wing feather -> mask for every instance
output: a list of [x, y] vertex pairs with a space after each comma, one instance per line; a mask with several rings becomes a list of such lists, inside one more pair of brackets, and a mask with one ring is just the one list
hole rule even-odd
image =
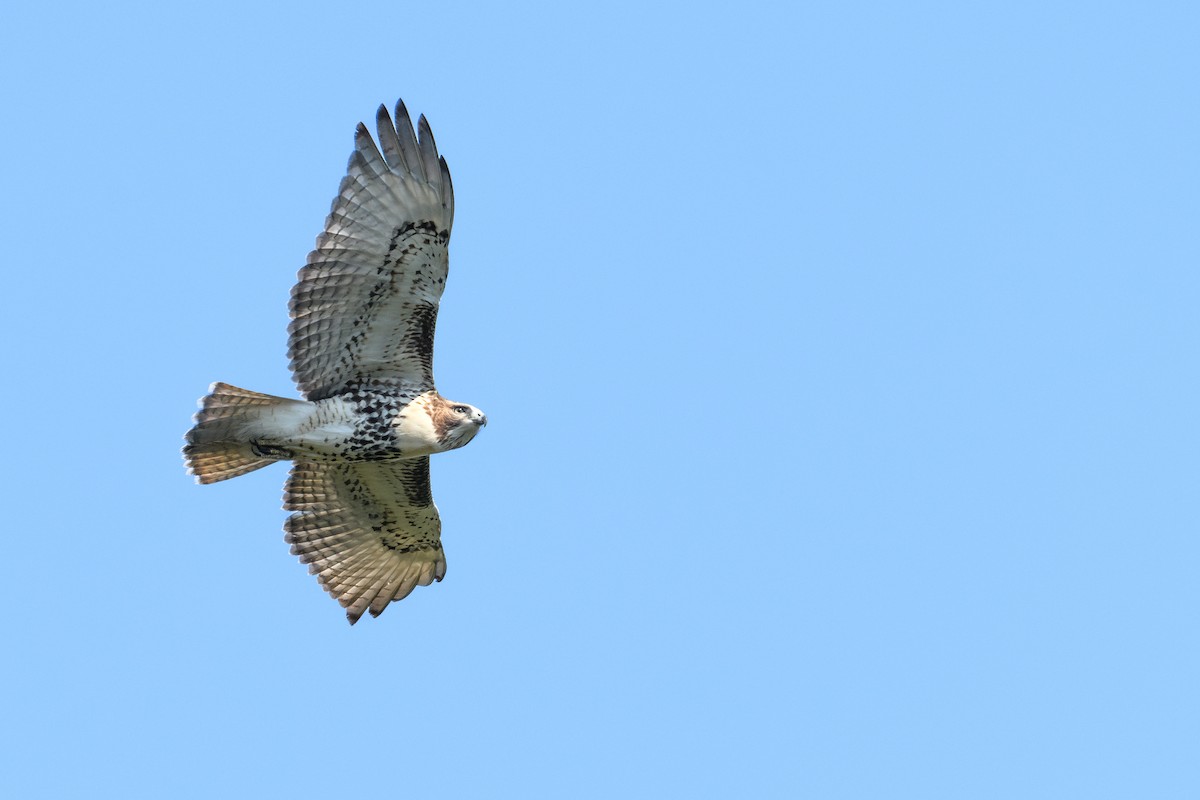
[[446, 216], [448, 220], [448, 227], [452, 227], [454, 215], [454, 202], [452, 182], [449, 170], [447, 163], [443, 157], [439, 157], [439, 166], [442, 184], [445, 187], [443, 195], [447, 203], [446, 208]]
[[439, 159], [434, 138], [429, 124], [425, 116], [421, 115], [418, 122], [419, 137], [418, 142], [424, 168], [424, 174], [428, 177], [440, 177]]
[[348, 175], [366, 174], [374, 178], [387, 174], [389, 170], [385, 159], [376, 146], [366, 126], [361, 122], [356, 125], [355, 140], [356, 150], [352, 153], [348, 166]]
[[381, 104], [377, 110], [376, 122], [380, 147], [387, 162], [392, 167], [404, 172], [411, 171], [404, 157], [402, 148], [395, 128], [386, 106]]
[[404, 158], [404, 162], [408, 171], [415, 175], [420, 175], [422, 179], [426, 179], [419, 153], [418, 143], [416, 137], [410, 115], [402, 99], [398, 99], [395, 111], [395, 129]]
[[377, 115], [379, 147], [362, 124], [356, 129], [355, 146], [324, 227], [293, 290], [290, 307], [289, 356], [294, 377], [305, 398], [316, 401], [342, 392], [357, 382], [384, 381], [420, 392], [434, 389], [432, 358], [436, 316], [448, 271], [448, 242], [453, 220], [453, 190], [448, 169], [438, 152], [426, 118], [418, 120], [419, 138], [403, 102], [399, 102], [394, 123], [383, 106]]
[[404, 598], [418, 585], [427, 585], [444, 577], [446, 565], [440, 541], [440, 520], [429, 490], [429, 457], [393, 461], [357, 462], [340, 464], [295, 462], [285, 489], [285, 509], [294, 512], [285, 523], [285, 539], [325, 589], [347, 609], [347, 617], [353, 624], [367, 611], [377, 617], [390, 602]]

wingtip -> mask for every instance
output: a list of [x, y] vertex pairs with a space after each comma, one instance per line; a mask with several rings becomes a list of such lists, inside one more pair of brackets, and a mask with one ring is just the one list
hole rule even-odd
[[391, 116], [386, 104], [380, 104], [376, 114], [376, 123], [378, 128], [382, 129], [385, 127], [394, 128]]

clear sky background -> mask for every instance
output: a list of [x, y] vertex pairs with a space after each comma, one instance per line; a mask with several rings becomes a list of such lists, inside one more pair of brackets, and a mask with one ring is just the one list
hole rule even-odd
[[[0, 31], [5, 290], [0, 297], [5, 389], [0, 785], [6, 797], [449, 797], [1176, 798], [1200, 796], [1197, 363], [1200, 244], [1200, 14], [1191, 3], [445, 3], [137, 4], [13, 6]], [[448, 578], [354, 627], [281, 542], [283, 465], [203, 488], [185, 474], [178, 451], [197, 399], [215, 379], [278, 395], [293, 393], [285, 358], [286, 295], [320, 228], [352, 147], [354, 125], [398, 97], [428, 116], [455, 178], [457, 215], [437, 345], [438, 388], [489, 413], [490, 427], [467, 448], [433, 459], [434, 492], [443, 516]]]

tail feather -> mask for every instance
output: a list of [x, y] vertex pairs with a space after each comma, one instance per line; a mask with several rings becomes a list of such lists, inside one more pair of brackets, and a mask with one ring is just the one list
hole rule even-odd
[[250, 445], [221, 442], [204, 444], [188, 444], [183, 449], [189, 473], [196, 477], [197, 482], [204, 484], [219, 482], [251, 472], [273, 463], [275, 459], [261, 457], [253, 453]]
[[187, 443], [182, 450], [189, 470], [202, 485], [239, 476], [266, 466], [279, 459], [264, 456], [254, 448], [250, 441], [261, 427], [262, 420], [285, 406], [299, 404], [304, 402], [245, 390], [228, 384], [217, 382], [210, 387], [210, 393], [202, 399], [200, 409], [195, 416], [195, 425], [185, 436]]

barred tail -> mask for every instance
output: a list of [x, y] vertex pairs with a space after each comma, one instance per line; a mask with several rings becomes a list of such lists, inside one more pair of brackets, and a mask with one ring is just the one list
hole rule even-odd
[[277, 458], [262, 455], [250, 441], [263, 433], [263, 422], [285, 406], [305, 404], [300, 401], [248, 391], [228, 384], [217, 382], [210, 387], [210, 393], [201, 400], [201, 408], [195, 416], [195, 424], [185, 437], [188, 444], [182, 448], [188, 470], [202, 484], [213, 483], [242, 475], [273, 463]]

